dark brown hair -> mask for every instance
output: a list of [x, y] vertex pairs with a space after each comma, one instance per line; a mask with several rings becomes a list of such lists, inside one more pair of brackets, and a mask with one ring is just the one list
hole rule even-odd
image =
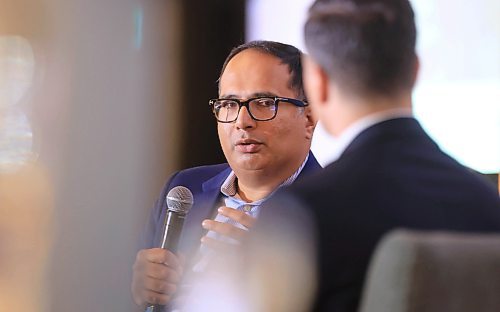
[[311, 56], [326, 72], [330, 79], [349, 92], [363, 95], [372, 94], [385, 95], [412, 88], [414, 81], [414, 73], [416, 62], [415, 46], [416, 42], [416, 32], [413, 9], [407, 0], [318, 0], [310, 7], [309, 16], [305, 26], [305, 42]]
[[267, 54], [271, 55], [280, 59], [282, 63], [288, 65], [291, 76], [289, 87], [297, 92], [299, 99], [304, 100], [306, 99], [303, 85], [302, 74], [302, 64], [301, 60], [302, 52], [294, 46], [273, 41], [250, 41], [252, 42], [245, 43], [232, 49], [230, 53], [227, 57], [223, 65], [220, 75], [221, 77], [226, 67], [232, 58], [241, 52], [248, 49], [255, 49]]

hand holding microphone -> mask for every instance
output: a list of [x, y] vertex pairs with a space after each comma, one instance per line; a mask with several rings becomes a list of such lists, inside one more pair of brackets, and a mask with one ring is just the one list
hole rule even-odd
[[178, 256], [174, 254], [177, 250], [177, 247], [185, 217], [193, 203], [193, 195], [189, 190], [181, 185], [172, 189], [166, 197], [167, 209], [164, 225], [164, 231], [160, 248], [148, 249], [142, 250], [138, 253], [133, 269], [132, 293], [135, 302], [139, 305], [144, 305], [150, 303], [154, 303], [157, 305], [149, 305], [145, 311], [161, 311], [161, 306], [169, 302], [177, 289], [177, 285], [181, 279], [183, 262]]

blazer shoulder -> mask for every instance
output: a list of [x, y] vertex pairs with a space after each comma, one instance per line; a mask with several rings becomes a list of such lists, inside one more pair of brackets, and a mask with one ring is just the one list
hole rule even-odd
[[175, 175], [174, 179], [183, 181], [184, 180], [192, 180], [203, 181], [208, 179], [212, 177], [229, 168], [229, 165], [226, 163], [221, 163], [223, 164], [209, 165], [194, 167], [178, 171]]
[[229, 166], [226, 162], [221, 164], [200, 166], [181, 170], [173, 174], [165, 185], [164, 189], [170, 189], [173, 187], [180, 185], [187, 187], [193, 191], [201, 189], [202, 184], [206, 181], [223, 172], [224, 171], [229, 169]]
[[177, 186], [183, 186], [189, 188], [195, 197], [203, 193], [203, 183], [219, 175], [228, 169], [229, 165], [226, 163], [222, 163], [222, 164], [194, 167], [174, 172], [167, 180], [164, 184], [160, 193], [160, 195], [155, 205], [153, 214], [158, 218], [161, 217], [161, 214], [165, 205], [165, 197], [171, 189]]

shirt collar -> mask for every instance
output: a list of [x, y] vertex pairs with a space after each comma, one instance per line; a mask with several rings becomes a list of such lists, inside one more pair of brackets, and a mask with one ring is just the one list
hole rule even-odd
[[396, 108], [383, 111], [368, 115], [359, 119], [353, 123], [348, 127], [337, 137], [336, 148], [336, 157], [330, 161], [336, 161], [345, 150], [359, 134], [368, 128], [374, 125], [382, 122], [387, 120], [399, 118], [412, 117], [412, 113], [411, 109], [407, 108]]
[[[230, 173], [221, 186], [221, 193], [226, 196], [231, 197], [236, 196], [237, 192], [237, 177], [232, 169]], [[309, 158], [309, 152], [305, 159], [302, 163], [300, 167], [288, 178], [281, 183], [276, 189], [276, 190], [283, 186], [291, 185], [297, 178], [305, 166]], [[268, 197], [275, 192], [273, 191]]]

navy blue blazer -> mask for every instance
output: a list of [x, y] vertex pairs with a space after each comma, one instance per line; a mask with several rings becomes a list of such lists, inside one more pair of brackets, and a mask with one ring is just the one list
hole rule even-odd
[[[201, 223], [204, 219], [215, 217], [216, 211], [216, 205], [219, 198], [221, 186], [232, 170], [226, 162], [222, 164], [196, 167], [180, 171], [172, 175], [165, 185], [150, 215], [149, 221], [143, 233], [141, 248], [146, 249], [160, 246], [166, 212], [166, 196], [172, 188], [180, 185], [189, 188], [193, 194], [194, 200], [194, 204], [186, 217], [179, 245], [179, 250], [188, 256], [198, 248], [201, 237], [205, 234], [205, 230], [202, 228]], [[309, 174], [322, 168], [310, 151], [309, 157], [302, 171], [297, 178], [298, 181]]]
[[[500, 198], [495, 188], [482, 177], [464, 167], [443, 152], [424, 131], [414, 118], [399, 118], [382, 122], [367, 129], [357, 136], [337, 160], [320, 172], [276, 193], [266, 204], [272, 206], [263, 208], [252, 235], [272, 233], [277, 224], [290, 223], [289, 227], [299, 231], [298, 237], [307, 236], [315, 229], [317, 246], [318, 289], [314, 311], [356, 311], [368, 263], [376, 244], [385, 233], [396, 228], [403, 228], [423, 230], [443, 230], [467, 232], [500, 232]], [[291, 209], [302, 210], [309, 214], [313, 228], [305, 226], [304, 217], [300, 220], [284, 219], [296, 214], [290, 213]], [[269, 238], [265, 243], [277, 244]]]

